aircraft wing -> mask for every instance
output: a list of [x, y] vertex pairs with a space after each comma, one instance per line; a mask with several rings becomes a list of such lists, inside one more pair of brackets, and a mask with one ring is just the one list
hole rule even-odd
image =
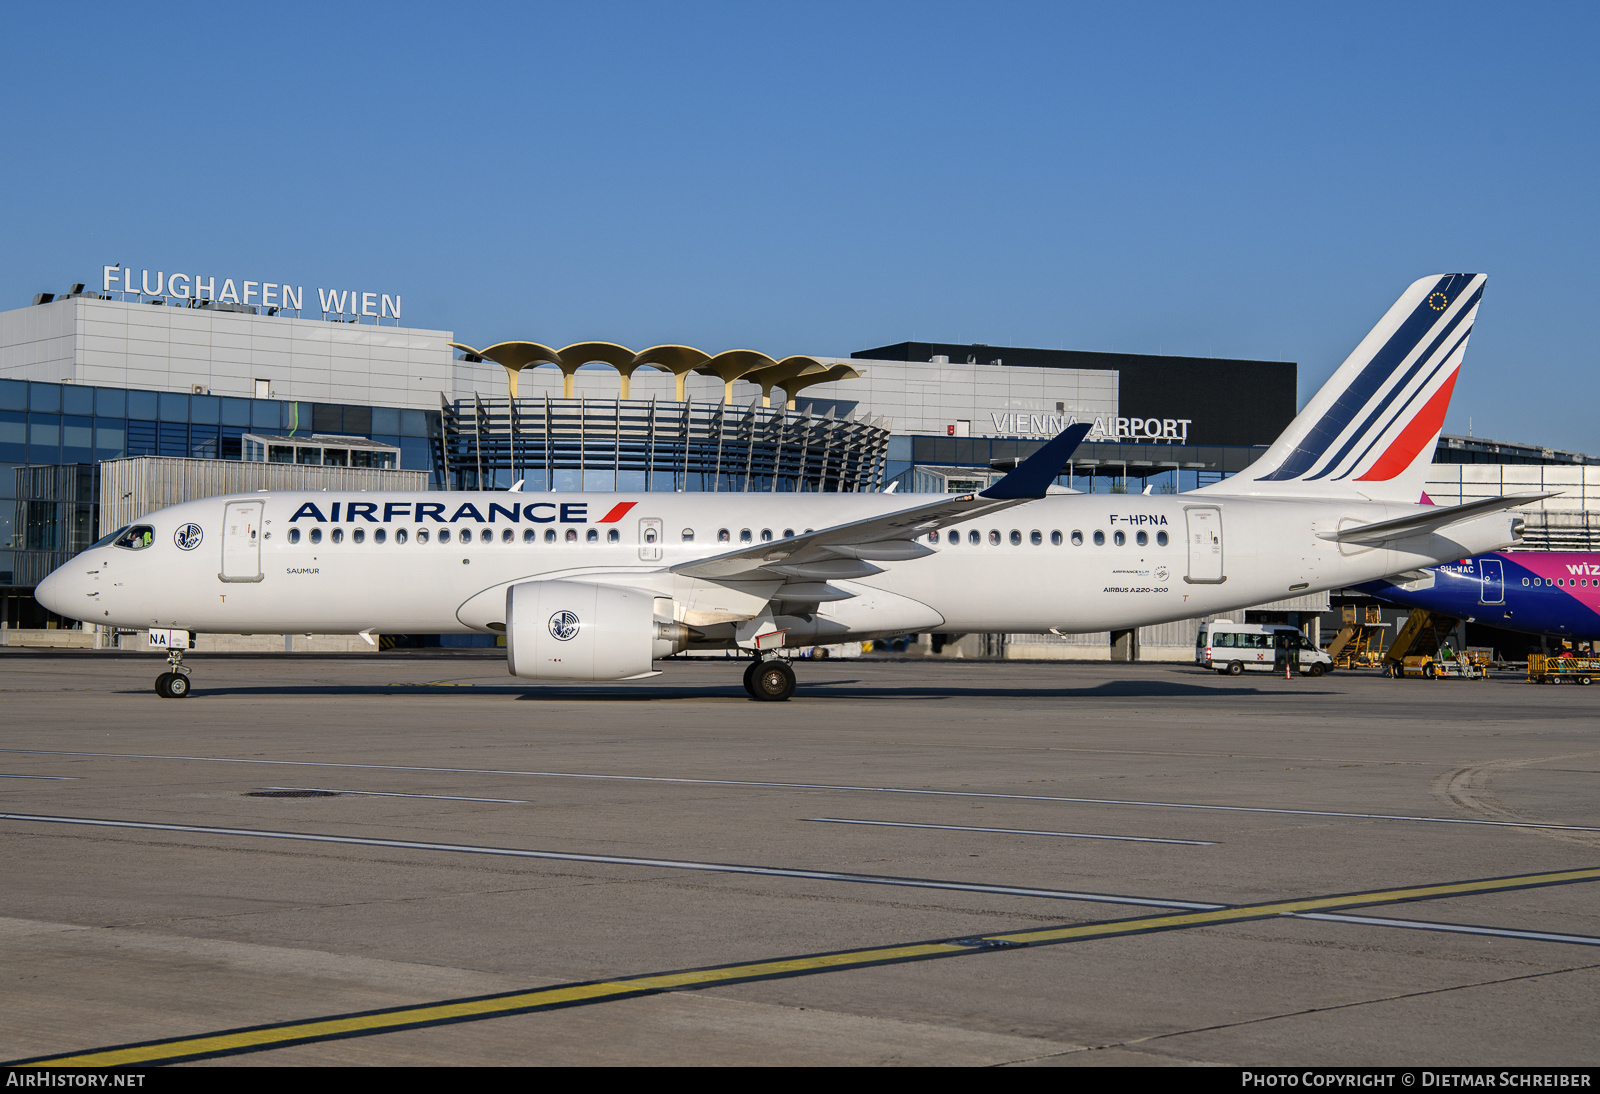
[[1437, 506], [1425, 511], [1399, 518], [1322, 533], [1318, 538], [1340, 542], [1371, 543], [1433, 532], [1466, 519], [1508, 509], [1554, 496], [1557, 492], [1532, 492], [1485, 499], [1456, 506]]
[[672, 571], [685, 576], [736, 581], [775, 575], [825, 581], [830, 577], [843, 579], [883, 572], [868, 561], [905, 561], [934, 553], [915, 539], [937, 529], [1043, 497], [1092, 425], [1080, 422], [1063, 431], [986, 490], [975, 495], [941, 496], [937, 500], [883, 515], [815, 530], [795, 537], [752, 545], [730, 552], [673, 566]]

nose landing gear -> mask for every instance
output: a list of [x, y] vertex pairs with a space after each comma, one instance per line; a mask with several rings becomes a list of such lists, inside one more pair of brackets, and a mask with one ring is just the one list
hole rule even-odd
[[788, 662], [774, 655], [753, 660], [744, 672], [744, 687], [748, 694], [757, 701], [785, 701], [792, 697], [796, 687], [796, 677]]
[[160, 697], [179, 699], [188, 697], [191, 691], [191, 683], [189, 679], [190, 670], [182, 664], [182, 653], [181, 649], [171, 648], [168, 654], [169, 671], [164, 672], [157, 677], [154, 686], [155, 691]]

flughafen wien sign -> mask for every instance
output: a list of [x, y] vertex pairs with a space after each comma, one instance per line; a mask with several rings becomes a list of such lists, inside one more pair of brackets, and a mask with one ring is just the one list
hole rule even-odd
[[[305, 294], [304, 286], [245, 279], [221, 278], [207, 275], [141, 270], [115, 265], [103, 266], [102, 291], [195, 301], [207, 299], [217, 302], [279, 310], [303, 310]], [[386, 293], [316, 287], [317, 301], [322, 313], [397, 320], [401, 317], [401, 295]]]

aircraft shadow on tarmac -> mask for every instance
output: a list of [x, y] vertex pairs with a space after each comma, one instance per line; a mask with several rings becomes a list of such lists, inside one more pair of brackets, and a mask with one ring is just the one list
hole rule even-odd
[[[190, 699], [202, 700], [208, 697], [268, 696], [329, 697], [471, 694], [513, 695], [520, 701], [551, 702], [637, 702], [730, 699], [748, 700], [738, 684], [676, 686], [608, 684], [582, 685], [531, 685], [515, 683], [460, 682], [375, 686], [299, 685], [223, 687], [196, 686]], [[934, 685], [918, 686], [893, 686], [853, 679], [803, 680], [796, 698], [910, 701], [927, 701], [960, 697], [1042, 699], [1157, 699], [1225, 695], [1229, 697], [1332, 694], [1328, 691], [1298, 686], [1283, 688], [1191, 684], [1169, 681], [1115, 680], [1088, 687], [1011, 687]], [[127, 689], [124, 694], [139, 694], [139, 689]]]

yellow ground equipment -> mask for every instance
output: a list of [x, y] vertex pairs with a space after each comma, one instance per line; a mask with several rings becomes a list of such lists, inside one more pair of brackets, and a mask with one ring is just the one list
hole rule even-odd
[[1533, 654], [1528, 657], [1528, 682], [1544, 684], [1571, 682], [1587, 685], [1600, 676], [1600, 658], [1584, 657], [1559, 657]]
[[1370, 667], [1382, 663], [1384, 630], [1389, 626], [1381, 622], [1381, 608], [1376, 605], [1365, 606], [1364, 618], [1358, 618], [1358, 608], [1353, 605], [1345, 605], [1342, 610], [1342, 627], [1327, 647], [1327, 652], [1334, 660], [1335, 665], [1340, 668]]
[[1393, 678], [1414, 677], [1429, 679], [1443, 679], [1447, 677], [1456, 677], [1466, 679], [1488, 679], [1488, 657], [1479, 653], [1464, 653], [1455, 658], [1443, 658], [1430, 654], [1408, 656], [1397, 662], [1386, 662], [1385, 673]]

